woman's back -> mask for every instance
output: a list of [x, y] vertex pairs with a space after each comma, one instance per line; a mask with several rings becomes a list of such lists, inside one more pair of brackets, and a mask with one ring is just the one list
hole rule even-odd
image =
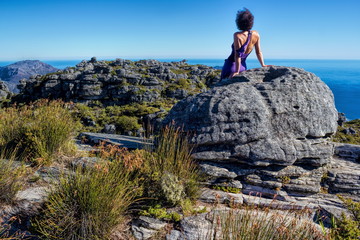
[[[251, 32], [251, 38], [246, 49], [245, 50], [245, 54], [250, 54], [253, 49], [259, 38], [259, 35], [257, 31], [253, 30]], [[248, 37], [249, 32], [247, 31], [243, 31], [245, 32], [238, 32], [234, 33], [234, 40], [237, 39], [238, 41], [239, 46], [243, 46], [245, 44]]]

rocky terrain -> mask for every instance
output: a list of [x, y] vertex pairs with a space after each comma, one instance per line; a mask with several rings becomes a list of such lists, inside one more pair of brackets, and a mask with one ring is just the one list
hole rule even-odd
[[23, 61], [20, 61], [0, 68], [0, 80], [4, 80], [11, 92], [19, 93], [16, 87], [19, 83], [19, 80], [23, 79], [27, 79], [34, 75], [40, 74], [42, 75], [58, 71], [58, 69], [53, 67], [50, 65], [37, 60], [27, 60]]
[[[254, 69], [242, 73], [239, 77], [221, 82], [208, 91], [185, 99], [177, 103], [162, 123], [167, 124], [175, 123], [191, 134], [190, 140], [195, 147], [193, 156], [200, 162], [201, 169], [208, 177], [207, 184], [218, 189], [238, 189], [245, 195], [231, 196], [221, 195], [220, 199], [229, 202], [231, 198], [246, 202], [258, 201], [247, 196], [261, 196], [263, 204], [269, 206], [276, 199], [277, 208], [300, 208], [306, 206], [324, 211], [338, 216], [341, 211], [341, 204], [335, 195], [339, 193], [359, 200], [360, 192], [360, 147], [356, 145], [336, 144], [332, 143], [330, 137], [336, 132], [337, 126], [338, 114], [335, 108], [333, 95], [329, 88], [315, 75], [297, 68], [271, 67], [270, 68]], [[210, 190], [202, 195], [203, 201], [215, 201], [215, 193]]]
[[41, 98], [61, 99], [68, 101], [87, 103], [95, 100], [99, 101], [105, 105], [123, 105], [127, 104], [160, 101], [168, 101], [165, 99], [182, 99], [188, 96], [201, 92], [208, 86], [219, 80], [219, 71], [204, 65], [188, 65], [186, 61], [176, 62], [161, 62], [154, 60], [146, 60], [134, 61], [119, 59], [112, 61], [97, 61], [95, 57], [88, 61], [83, 61], [73, 68], [69, 68], [55, 73], [49, 74], [43, 76], [39, 75], [31, 77], [29, 81], [21, 80], [19, 87], [21, 93], [17, 100], [29, 101]]
[[[313, 74], [297, 68], [281, 67], [270, 67], [250, 70], [233, 79], [218, 82], [218, 72], [207, 66], [189, 66], [186, 62], [164, 63], [152, 60], [143, 60], [135, 62], [119, 59], [111, 62], [99, 61], [93, 58], [61, 72], [33, 77], [28, 81], [21, 81], [21, 94], [17, 96], [17, 101], [29, 101], [47, 97], [86, 103], [96, 100], [106, 105], [119, 105], [158, 100], [164, 101], [179, 100], [163, 121], [163, 125], [176, 124], [189, 134], [189, 140], [194, 146], [193, 155], [205, 177], [202, 183], [202, 189], [197, 203], [199, 209], [209, 208], [204, 212], [196, 212], [175, 223], [149, 216], [139, 216], [129, 221], [128, 225], [133, 237], [137, 239], [158, 239], [159, 234], [169, 240], [192, 239], [216, 239], [214, 220], [218, 213], [231, 211], [233, 205], [259, 206], [271, 209], [267, 221], [280, 214], [285, 214], [284, 210], [307, 210], [308, 214], [300, 219], [320, 229], [317, 223], [320, 215], [325, 226], [330, 226], [331, 216], [339, 217], [343, 212], [347, 213], [342, 202], [335, 194], [340, 194], [360, 202], [360, 145], [331, 143], [331, 136], [337, 131], [338, 113], [335, 107], [333, 95], [328, 86]], [[30, 216], [35, 214], [46, 198], [46, 186], [42, 185], [23, 190], [17, 194], [17, 205], [0, 209], [0, 216], [7, 220], [15, 216], [21, 216], [22, 224], [13, 227], [28, 234], [26, 225]], [[105, 140], [112, 144], [131, 146], [138, 144], [141, 139], [115, 135], [83, 133], [82, 135], [94, 142]], [[36, 173], [41, 182], [52, 183], [63, 169], [56, 165], [48, 167], [41, 167]], [[70, 166], [93, 166], [99, 160], [95, 157], [79, 157], [72, 160]], [[125, 239], [121, 233], [114, 231], [112, 239]], [[89, 151], [89, 146], [78, 143], [78, 148]], [[213, 86], [206, 91], [206, 86]]]

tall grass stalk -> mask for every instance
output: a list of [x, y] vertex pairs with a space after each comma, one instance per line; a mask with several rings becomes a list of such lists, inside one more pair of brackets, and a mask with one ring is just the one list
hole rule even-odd
[[180, 198], [185, 198], [196, 199], [198, 191], [199, 174], [197, 166], [191, 156], [192, 149], [187, 140], [187, 137], [183, 135], [182, 129], [171, 126], [166, 126], [161, 132], [159, 136], [155, 141], [155, 148], [147, 154], [145, 154], [144, 169], [152, 180], [150, 184], [154, 184], [146, 189], [153, 193], [148, 194], [159, 198], [161, 197], [173, 205], [180, 204]]
[[22, 181], [24, 177], [26, 171], [24, 166], [15, 164], [14, 159], [15, 159], [14, 154], [9, 153], [9, 154], [3, 153], [5, 152], [0, 152], [0, 204], [5, 203], [9, 204], [13, 203], [15, 197], [18, 191], [21, 190], [23, 183]]
[[37, 164], [47, 164], [53, 159], [54, 155], [61, 150], [65, 151], [69, 149], [69, 144], [79, 125], [72, 118], [67, 104], [60, 101], [39, 100], [33, 104], [20, 107], [15, 106], [10, 108], [0, 109], [0, 149], [8, 151], [16, 151], [17, 157], [23, 160], [30, 161]]
[[206, 239], [238, 240], [293, 240], [297, 239], [318, 240], [323, 240], [330, 239], [330, 237], [324, 235], [320, 228], [314, 225], [315, 224], [291, 213], [283, 211], [279, 212], [267, 210], [262, 210], [254, 208], [248, 208], [244, 209], [239, 209], [223, 210], [215, 212], [213, 216], [212, 235]]
[[128, 208], [134, 201], [137, 195], [137, 187], [133, 184], [132, 180], [136, 178], [132, 173], [125, 168], [123, 162], [114, 160], [113, 162], [103, 162], [98, 164], [93, 168], [77, 168], [75, 172], [64, 177], [50, 194], [47, 202], [41, 214], [34, 220], [33, 225], [34, 229], [41, 235], [43, 239], [69, 239], [73, 240], [82, 239], [108, 239], [111, 230], [122, 221], [125, 213]]

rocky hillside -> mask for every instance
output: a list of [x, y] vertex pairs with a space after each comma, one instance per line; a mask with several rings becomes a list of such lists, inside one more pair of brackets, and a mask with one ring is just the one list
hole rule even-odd
[[21, 81], [19, 86], [21, 93], [17, 100], [20, 101], [29, 101], [41, 98], [61, 99], [68, 101], [89, 103], [93, 100], [99, 101], [105, 105], [122, 105], [134, 103], [154, 102], [158, 100], [163, 101], [167, 99], [182, 99], [188, 96], [201, 92], [208, 86], [219, 80], [219, 71], [207, 66], [201, 65], [188, 65], [186, 61], [176, 62], [161, 62], [154, 60], [146, 60], [134, 61], [119, 59], [112, 61], [97, 61], [95, 57], [88, 61], [83, 61], [74, 67], [65, 69], [66, 70], [41, 76], [39, 75], [31, 77], [29, 81]]
[[50, 65], [37, 60], [27, 60], [23, 61], [20, 61], [13, 64], [8, 65], [4, 67], [0, 67], [0, 79], [6, 82], [11, 92], [18, 92], [18, 89], [16, 87], [20, 80], [25, 78], [26, 79], [33, 75], [41, 74], [41, 75], [58, 71], [58, 69], [53, 67]]

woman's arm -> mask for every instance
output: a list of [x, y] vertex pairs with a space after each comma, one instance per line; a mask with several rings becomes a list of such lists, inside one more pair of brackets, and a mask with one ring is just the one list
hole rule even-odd
[[241, 43], [237, 33], [234, 33], [234, 57], [235, 67], [236, 71], [233, 73], [231, 73], [230, 78], [234, 77], [234, 76], [239, 74], [240, 70], [241, 59], [240, 58], [237, 50], [240, 49], [241, 45]]
[[258, 39], [256, 43], [255, 42], [255, 47], [257, 58], [262, 67], [264, 67], [269, 66], [264, 64], [263, 56], [261, 51], [260, 42], [260, 36], [258, 33]]

